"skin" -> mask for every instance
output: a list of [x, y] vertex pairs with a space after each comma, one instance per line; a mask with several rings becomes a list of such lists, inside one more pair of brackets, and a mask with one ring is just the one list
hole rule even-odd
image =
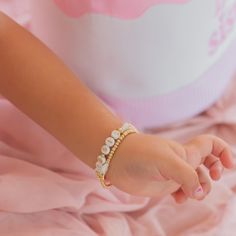
[[[111, 131], [121, 126], [124, 122], [122, 118], [112, 113], [96, 95], [49, 49], [35, 37], [4, 14], [0, 12], [0, 93], [10, 101], [18, 108], [51, 134], [87, 165], [94, 169], [97, 157], [106, 137], [110, 135]], [[120, 145], [112, 160], [106, 179], [121, 190], [134, 195], [143, 196], [158, 196], [171, 194], [178, 203], [185, 201], [188, 197], [200, 200], [208, 194], [211, 188], [211, 179], [215, 180], [220, 179], [223, 167], [228, 168], [233, 168], [233, 159], [229, 145], [219, 138], [212, 135], [204, 135], [196, 137], [184, 144], [161, 138], [156, 135], [139, 133], [128, 135]], [[193, 192], [201, 185], [205, 194], [201, 197], [194, 197]]]
[[[188, 197], [195, 198], [192, 194], [200, 182], [204, 190], [204, 195], [196, 199], [201, 200], [211, 191], [211, 183], [210, 178], [217, 181], [221, 176], [223, 168], [233, 168], [232, 154], [227, 143], [215, 136], [206, 134], [197, 136], [185, 144], [181, 144], [172, 140], [164, 139], [154, 135], [144, 134], [132, 134], [119, 148], [113, 158], [107, 174], [108, 182], [112, 182], [115, 186], [124, 191], [134, 195], [147, 196], [160, 196], [170, 194], [174, 197], [177, 203], [184, 202]], [[182, 160], [189, 164], [183, 165]], [[194, 172], [190, 166], [197, 170]]]

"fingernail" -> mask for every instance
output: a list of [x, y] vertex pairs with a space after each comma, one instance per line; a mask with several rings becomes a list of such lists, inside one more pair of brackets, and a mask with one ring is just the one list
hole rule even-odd
[[195, 191], [193, 195], [194, 195], [195, 198], [200, 198], [204, 196], [204, 192], [202, 187], [200, 185]]

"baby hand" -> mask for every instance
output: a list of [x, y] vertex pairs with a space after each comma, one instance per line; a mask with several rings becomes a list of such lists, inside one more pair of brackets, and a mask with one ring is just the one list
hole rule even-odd
[[[225, 167], [228, 168], [233, 168], [233, 158], [229, 146], [221, 139], [212, 135], [200, 135], [194, 138], [185, 144], [181, 144], [172, 140], [161, 138], [155, 135], [137, 133], [128, 135], [120, 145], [113, 157], [108, 171], [106, 175], [106, 179], [119, 189], [133, 195], [153, 197], [151, 196], [161, 196], [171, 194], [178, 200], [178, 198], [188, 197], [196, 199], [203, 199], [206, 194], [210, 191], [210, 182], [207, 175], [200, 166], [202, 163], [209, 171], [210, 177], [215, 180], [219, 179], [221, 175], [221, 168]], [[199, 197], [199, 187], [203, 188], [204, 194]]]
[[[187, 162], [193, 167], [197, 166], [196, 160], [196, 155], [202, 155], [196, 149], [202, 150], [203, 154], [208, 152], [205, 148], [210, 148], [209, 144], [212, 145], [212, 153], [204, 158], [203, 164], [204, 164], [206, 168], [203, 166], [198, 166], [196, 170], [198, 174], [199, 180], [204, 190], [204, 195], [201, 199], [202, 199], [210, 192], [211, 188], [211, 182], [206, 170], [209, 169], [210, 177], [214, 180], [220, 179], [222, 172], [223, 174], [224, 167], [231, 168], [234, 166], [231, 152], [229, 146], [222, 140], [212, 135], [201, 135], [194, 138], [190, 141], [184, 145], [188, 157]], [[172, 193], [172, 195], [177, 203], [181, 203], [188, 199], [186, 195], [180, 187], [176, 192]], [[225, 145], [225, 150], [224, 148]]]

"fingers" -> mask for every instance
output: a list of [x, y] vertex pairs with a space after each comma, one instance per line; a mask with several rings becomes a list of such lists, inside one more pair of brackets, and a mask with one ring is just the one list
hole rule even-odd
[[171, 194], [175, 200], [176, 202], [176, 203], [180, 204], [186, 202], [186, 201], [188, 198], [181, 188], [180, 187], [177, 191]]
[[224, 168], [222, 165], [222, 164], [219, 159], [211, 154], [211, 155], [208, 156], [205, 161], [204, 164], [209, 170], [210, 175], [213, 180], [219, 180], [223, 172]]
[[[198, 200], [202, 200], [210, 191], [212, 186], [211, 187], [211, 182], [206, 170], [201, 166], [197, 168], [197, 172], [201, 186], [203, 187], [204, 194], [205, 195], [198, 199]], [[180, 187], [177, 191], [171, 194], [177, 203], [184, 203], [188, 198], [188, 197]]]
[[212, 186], [211, 181], [207, 172], [206, 168], [205, 168], [202, 166], [201, 166], [196, 169], [196, 170], [198, 174], [199, 180], [204, 192], [204, 195], [202, 199], [199, 200], [202, 200], [211, 190]]
[[231, 150], [229, 146], [226, 142], [219, 138], [213, 135], [199, 135], [184, 145], [185, 151], [186, 151], [186, 155], [188, 158], [192, 158], [192, 161], [194, 161], [194, 166], [197, 167], [201, 164], [205, 164], [206, 160], [207, 162], [209, 158], [212, 155], [219, 159], [223, 166], [227, 168], [232, 168], [234, 165], [233, 156]]
[[201, 185], [199, 180], [197, 171], [192, 167], [185, 161], [180, 158], [176, 155], [174, 154], [169, 156], [168, 156], [164, 162], [160, 162], [159, 164], [161, 165], [163, 163], [163, 167], [162, 165], [159, 169], [162, 175], [165, 177], [172, 179], [176, 182], [181, 185], [182, 188], [184, 193], [189, 197], [198, 199], [201, 198], [204, 193]]
[[185, 200], [185, 196], [184, 195], [201, 200], [209, 192], [211, 188], [211, 184], [209, 180], [209, 177], [206, 173], [199, 165], [203, 164], [209, 169], [210, 175], [212, 179], [217, 180], [220, 178], [223, 170], [223, 166], [227, 168], [232, 168], [234, 164], [233, 158], [231, 150], [229, 146], [226, 142], [219, 138], [213, 135], [199, 135], [184, 145], [185, 152], [187, 159], [191, 159], [191, 161], [187, 160], [185, 164], [183, 163], [181, 158], [177, 159], [174, 157], [170, 157], [173, 159], [170, 168], [173, 170], [170, 174], [173, 180], [174, 180], [181, 185], [182, 191], [180, 190], [171, 195], [176, 198], [176, 200], [181, 202]]

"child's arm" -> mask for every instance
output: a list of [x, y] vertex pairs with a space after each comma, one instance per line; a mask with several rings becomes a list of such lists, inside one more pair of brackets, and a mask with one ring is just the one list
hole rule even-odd
[[[45, 46], [31, 34], [17, 24], [8, 17], [0, 13], [0, 93], [4, 96], [35, 121], [58, 139], [63, 144], [84, 162], [94, 169], [96, 160], [105, 139], [113, 129], [120, 127], [123, 121], [106, 108], [98, 98]], [[220, 175], [220, 171], [215, 172], [215, 168], [221, 167], [232, 168], [233, 162], [229, 147], [224, 141], [214, 136], [200, 136], [185, 146], [173, 141], [160, 138], [155, 135], [140, 134], [128, 135], [117, 150], [108, 171], [107, 177], [113, 185], [124, 191], [135, 195], [154, 196], [171, 193], [181, 188], [188, 197], [199, 198], [199, 196], [194, 196], [195, 189], [199, 190], [201, 183], [207, 182], [206, 177], [194, 171], [203, 163], [210, 171], [214, 171], [212, 179], [217, 179]], [[204, 190], [206, 195], [211, 189], [208, 183]], [[209, 158], [212, 153], [213, 158]]]
[[37, 39], [4, 14], [0, 12], [0, 93], [40, 125], [52, 134], [80, 158], [91, 167], [95, 168], [96, 159], [104, 140], [112, 130], [121, 126], [124, 121], [112, 114], [82, 82], [49, 50]]

